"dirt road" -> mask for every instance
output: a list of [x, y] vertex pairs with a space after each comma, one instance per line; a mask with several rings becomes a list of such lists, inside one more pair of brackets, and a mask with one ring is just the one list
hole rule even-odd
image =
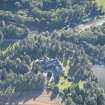
[[74, 30], [80, 32], [82, 32], [93, 27], [97, 27], [100, 26], [105, 23], [105, 18], [101, 18], [103, 19], [95, 19], [83, 24], [81, 24], [75, 27]]

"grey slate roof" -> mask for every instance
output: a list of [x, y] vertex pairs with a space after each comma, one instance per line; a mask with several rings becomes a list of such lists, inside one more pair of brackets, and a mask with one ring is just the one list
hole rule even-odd
[[49, 71], [49, 70], [53, 73], [54, 77], [62, 75], [64, 72], [63, 66], [61, 65], [59, 60], [57, 58], [53, 59], [55, 58], [45, 58], [37, 60], [38, 63], [40, 63], [45, 71], [45, 72]]

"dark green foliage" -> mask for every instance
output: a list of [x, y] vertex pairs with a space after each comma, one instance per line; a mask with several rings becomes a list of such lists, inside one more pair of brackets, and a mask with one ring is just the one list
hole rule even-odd
[[0, 43], [2, 43], [4, 36], [2, 31], [0, 31]]
[[[43, 66], [35, 62], [39, 59], [47, 57], [52, 58], [57, 58], [61, 63], [64, 59], [70, 61], [67, 76], [64, 75], [65, 78], [71, 82], [73, 82], [73, 85], [67, 89], [61, 92], [62, 98], [64, 99], [65, 105], [105, 105], [105, 98], [103, 90], [98, 86], [97, 78], [93, 74], [89, 66], [89, 62], [96, 64], [105, 64], [105, 24], [104, 24], [98, 28], [93, 28], [87, 31], [81, 32], [83, 33], [76, 32], [71, 29], [84, 21], [84, 19], [91, 19], [99, 16], [103, 13], [100, 8], [98, 8], [94, 0], [1, 0], [0, 3], [0, 89], [5, 89], [10, 86], [16, 88], [16, 91], [21, 91], [37, 90], [41, 91], [41, 90], [45, 89], [45, 79], [42, 75], [44, 71]], [[56, 85], [59, 81], [60, 78], [58, 77], [55, 82], [50, 88], [56, 90], [57, 93], [60, 92]], [[79, 89], [78, 82], [80, 81], [85, 81], [86, 83], [83, 89]], [[48, 75], [49, 79], [51, 76], [51, 72], [49, 72]]]
[[[24, 23], [30, 27], [33, 27], [29, 25], [31, 24], [35, 25], [33, 26], [39, 28], [39, 30], [43, 28], [43, 30], [48, 30], [50, 31], [59, 28], [61, 28], [68, 25], [68, 26], [73, 27], [82, 22], [83, 20], [84, 19], [89, 18], [93, 18], [98, 16], [102, 13], [101, 9], [99, 10], [96, 4], [93, 0], [73, 0], [41, 0], [37, 1], [33, 0], [23, 0], [7, 1], [9, 0], [4, 1], [2, 0], [0, 4], [1, 10], [3, 10], [4, 14], [0, 18], [6, 21], [10, 21], [15, 22], [17, 23], [15, 24]], [[22, 14], [18, 14], [18, 12], [23, 11], [24, 9], [24, 13]], [[7, 11], [4, 11], [5, 10]]]

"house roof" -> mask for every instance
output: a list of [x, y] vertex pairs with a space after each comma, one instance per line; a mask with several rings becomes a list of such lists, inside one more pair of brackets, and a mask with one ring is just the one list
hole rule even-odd
[[54, 58], [47, 58], [49, 57], [37, 60], [37, 62], [41, 64], [44, 69], [45, 71], [46, 69], [45, 73], [48, 69], [48, 71], [51, 70], [51, 72], [55, 75], [53, 76], [58, 76], [64, 73], [63, 64], [62, 66], [59, 60], [60, 59]]

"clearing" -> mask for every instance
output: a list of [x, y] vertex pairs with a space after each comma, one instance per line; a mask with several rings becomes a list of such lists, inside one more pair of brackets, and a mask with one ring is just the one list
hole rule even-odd
[[60, 91], [62, 91], [70, 87], [71, 85], [72, 87], [72, 82], [70, 82], [66, 79], [64, 77], [60, 77], [60, 80], [58, 84], [57, 83], [57, 87], [58, 87]]
[[99, 6], [103, 6], [104, 9], [105, 7], [105, 0], [96, 0], [96, 1]]
[[103, 65], [93, 65], [92, 70], [94, 74], [98, 79], [99, 85], [104, 88], [105, 91], [105, 66]]
[[50, 91], [50, 92], [45, 90], [41, 93], [37, 91], [24, 92], [20, 93], [22, 92], [18, 93], [14, 94], [16, 95], [10, 96], [8, 97], [7, 95], [7, 101], [6, 99], [7, 102], [0, 103], [0, 105], [6, 104], [7, 105], [16, 105], [14, 104], [19, 105], [64, 105], [63, 101], [62, 100], [59, 96], [58, 94], [55, 94]]

